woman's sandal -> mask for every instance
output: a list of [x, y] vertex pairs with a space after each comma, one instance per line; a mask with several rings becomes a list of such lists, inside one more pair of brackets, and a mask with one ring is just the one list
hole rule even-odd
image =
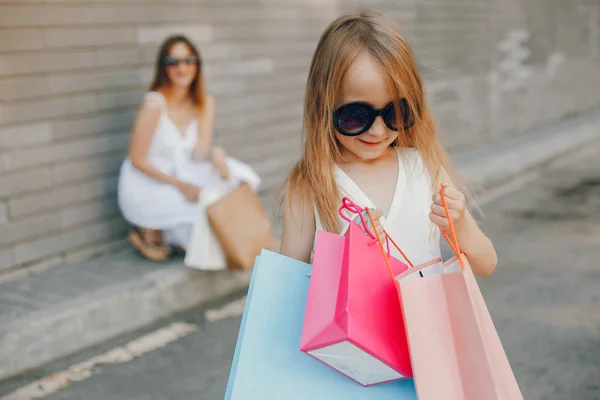
[[184, 256], [186, 255], [186, 249], [181, 246], [174, 246], [173, 249], [174, 253], [179, 255]]
[[146, 241], [139, 228], [132, 228], [129, 233], [128, 238], [129, 243], [136, 249], [146, 258], [152, 261], [164, 261], [168, 259], [172, 251], [170, 247], [163, 244], [156, 244]]

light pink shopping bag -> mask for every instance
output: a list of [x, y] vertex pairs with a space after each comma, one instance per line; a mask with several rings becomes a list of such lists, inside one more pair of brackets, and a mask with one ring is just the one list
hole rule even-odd
[[388, 268], [374, 235], [361, 214], [363, 210], [345, 198], [343, 208], [359, 212], [361, 224], [351, 222], [345, 236], [319, 231], [317, 235], [300, 350], [363, 385], [367, 386], [412, 377], [412, 373], [401, 310], [394, 276], [408, 269], [404, 263], [388, 255], [390, 268]]
[[443, 264], [437, 273], [423, 275], [419, 273], [427, 266], [417, 266], [398, 275], [396, 279], [399, 284], [399, 289], [418, 396], [419, 400], [519, 400], [523, 398], [476, 280], [465, 256], [460, 251], [450, 219], [451, 240], [445, 233], [444, 235], [457, 256]]

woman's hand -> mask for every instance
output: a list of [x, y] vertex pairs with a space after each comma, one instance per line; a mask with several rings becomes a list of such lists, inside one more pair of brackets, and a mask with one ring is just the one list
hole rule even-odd
[[[457, 190], [451, 187], [445, 187], [444, 194], [448, 208], [449, 214], [456, 231], [462, 230], [465, 220], [466, 200], [464, 194]], [[436, 193], [433, 197], [433, 201], [431, 208], [430, 219], [443, 231], [449, 232], [449, 223], [440, 193]]]
[[190, 203], [194, 203], [198, 202], [200, 191], [200, 187], [189, 183], [183, 182], [179, 182], [176, 186], [184, 196]]

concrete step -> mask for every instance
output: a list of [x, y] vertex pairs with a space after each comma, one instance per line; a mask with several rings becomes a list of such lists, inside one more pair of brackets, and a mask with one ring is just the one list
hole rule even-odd
[[242, 290], [246, 287], [250, 276], [248, 272], [208, 271], [198, 271], [183, 267], [181, 258], [175, 258], [166, 263], [152, 263], [130, 250], [79, 263], [57, 267], [32, 276], [0, 284], [0, 377], [5, 378], [147, 324], [178, 311]]

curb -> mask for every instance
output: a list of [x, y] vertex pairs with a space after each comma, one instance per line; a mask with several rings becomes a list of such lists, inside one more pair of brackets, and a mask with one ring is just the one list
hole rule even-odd
[[234, 293], [247, 287], [250, 277], [250, 272], [219, 272], [197, 271], [174, 267], [169, 267], [150, 272], [136, 280], [116, 285], [108, 289], [97, 291], [84, 298], [75, 299], [44, 311], [28, 315], [0, 329], [0, 379], [4, 379], [26, 371], [116, 336], [149, 324], [169, 315]]
[[541, 168], [562, 156], [578, 150], [597, 139], [600, 139], [600, 110], [596, 109], [590, 112], [568, 120], [559, 122], [549, 127], [543, 127], [530, 131], [524, 135], [492, 142], [473, 150], [456, 154], [454, 159], [462, 174], [470, 181], [484, 188], [500, 185], [524, 173]]

